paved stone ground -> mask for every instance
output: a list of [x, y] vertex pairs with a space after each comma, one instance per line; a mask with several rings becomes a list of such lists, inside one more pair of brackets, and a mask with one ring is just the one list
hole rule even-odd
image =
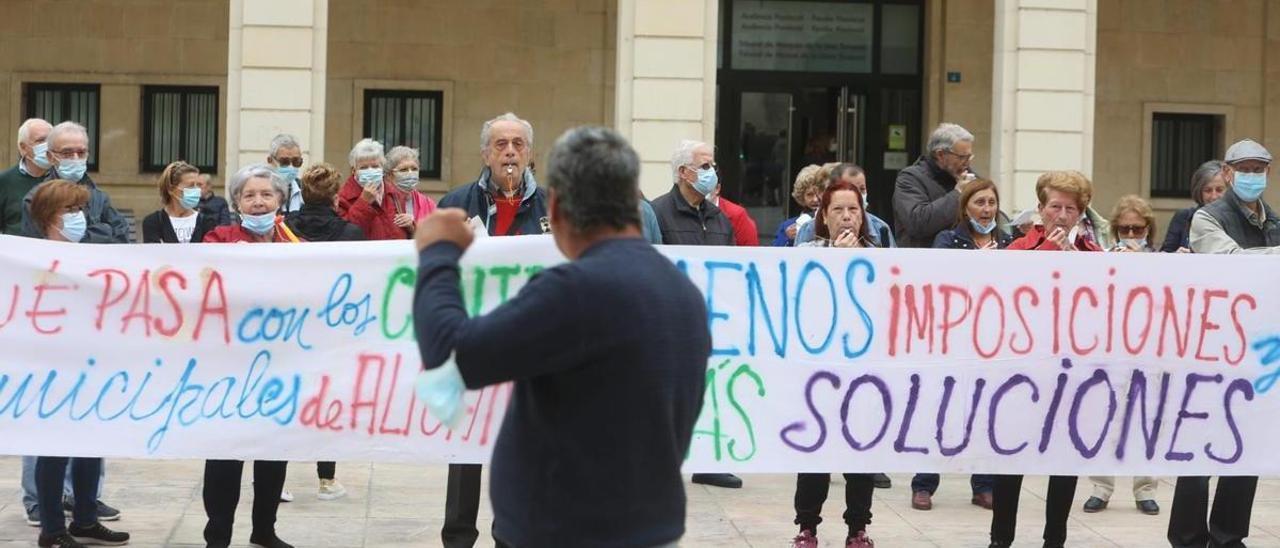
[[[278, 527], [281, 537], [300, 547], [346, 548], [396, 546], [440, 546], [438, 532], [443, 514], [446, 467], [358, 463], [338, 463], [338, 478], [348, 487], [349, 497], [324, 503], [315, 498], [316, 477], [312, 463], [293, 463], [286, 486], [296, 495], [296, 502], [282, 505]], [[135, 547], [203, 546], [201, 533], [205, 519], [200, 497], [201, 461], [136, 461], [110, 461], [104, 499], [123, 510], [124, 519], [111, 525], [132, 533]], [[784, 547], [794, 532], [791, 505], [795, 476], [759, 475], [747, 477], [744, 490], [724, 490], [688, 484], [690, 504], [684, 547]], [[893, 475], [894, 488], [877, 491], [870, 531], [879, 548], [914, 547], [985, 547], [990, 513], [969, 504], [967, 478], [945, 475], [932, 512], [909, 509], [909, 475]], [[1163, 547], [1167, 514], [1155, 517], [1142, 515], [1124, 498], [1117, 496], [1109, 510], [1089, 516], [1077, 510], [1089, 493], [1088, 481], [1082, 478], [1070, 524], [1069, 536], [1072, 547]], [[0, 527], [0, 548], [34, 547], [37, 530], [24, 524], [18, 483], [20, 463], [16, 457], [0, 457]], [[1263, 480], [1255, 503], [1249, 547], [1280, 547], [1280, 479]], [[1036, 547], [1043, 521], [1045, 478], [1027, 478], [1019, 530], [1020, 545]], [[826, 508], [823, 546], [838, 546], [842, 538], [842, 483], [837, 479]], [[251, 491], [246, 477], [238, 518], [236, 541], [247, 546]], [[1172, 492], [1172, 478], [1164, 478], [1157, 498], [1166, 511]], [[492, 521], [486, 499], [481, 508], [481, 529]], [[1128, 478], [1118, 480], [1119, 493], [1128, 485]], [[483, 537], [478, 546], [492, 547], [492, 541]]]

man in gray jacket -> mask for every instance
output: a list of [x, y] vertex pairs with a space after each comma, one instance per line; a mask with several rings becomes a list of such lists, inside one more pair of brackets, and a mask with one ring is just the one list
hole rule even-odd
[[[1190, 230], [1190, 244], [1193, 252], [1200, 254], [1280, 254], [1280, 222], [1275, 211], [1262, 200], [1272, 160], [1272, 154], [1255, 141], [1245, 139], [1232, 145], [1226, 152], [1223, 176], [1229, 190], [1220, 199], [1201, 208], [1194, 214]], [[1222, 476], [1218, 479], [1211, 512], [1209, 504], [1210, 477], [1204, 476], [1187, 476], [1177, 478], [1167, 533], [1169, 544], [1176, 548], [1206, 546], [1244, 546], [1243, 539], [1248, 536], [1252, 509], [1258, 481], [1257, 476]]]
[[926, 154], [914, 164], [900, 171], [896, 180], [893, 201], [897, 247], [928, 248], [938, 233], [954, 226], [959, 210], [959, 196], [965, 184], [974, 178], [970, 170], [970, 162], [973, 156], [974, 136], [960, 125], [942, 122], [929, 138]]
[[[88, 223], [87, 230], [81, 241], [85, 243], [129, 243], [130, 229], [128, 221], [113, 207], [107, 194], [99, 189], [86, 172], [89, 142], [86, 128], [74, 122], [66, 121], [53, 127], [47, 136], [49, 162], [52, 170], [45, 178], [66, 180], [86, 187], [90, 193], [90, 198], [85, 214]], [[32, 188], [24, 198], [22, 219], [24, 236], [43, 238], [43, 231], [35, 226], [30, 217], [30, 204], [36, 188]]]

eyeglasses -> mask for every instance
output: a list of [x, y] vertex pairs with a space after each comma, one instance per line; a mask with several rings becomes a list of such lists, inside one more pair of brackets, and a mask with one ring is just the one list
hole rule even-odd
[[945, 153], [956, 157], [962, 160], [967, 161], [971, 160], [974, 156], [972, 153], [963, 155], [949, 150], [944, 150]]
[[87, 149], [82, 148], [80, 149], [72, 149], [50, 150], [52, 154], [61, 159], [83, 158], [87, 160], [88, 153]]
[[299, 167], [303, 164], [303, 160], [300, 156], [295, 158], [276, 158], [275, 161], [282, 167], [290, 165], [294, 167]]
[[706, 162], [700, 165], [694, 165], [692, 164], [685, 166], [699, 170], [706, 170], [710, 169], [718, 171], [718, 165], [713, 162]]
[[1134, 236], [1139, 235], [1147, 231], [1148, 227], [1145, 225], [1118, 225], [1115, 227], [1117, 234]]

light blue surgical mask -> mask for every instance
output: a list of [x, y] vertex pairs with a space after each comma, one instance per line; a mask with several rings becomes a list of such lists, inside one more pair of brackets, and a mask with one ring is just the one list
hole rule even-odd
[[257, 215], [240, 214], [242, 228], [254, 234], [260, 235], [266, 235], [274, 228], [276, 217], [274, 212]]
[[48, 149], [48, 142], [44, 142], [35, 145], [33, 148], [33, 154], [31, 159], [34, 164], [41, 169], [47, 170], [50, 166], [47, 153]]
[[994, 231], [998, 224], [993, 220], [989, 221], [985, 226], [974, 219], [968, 219], [971, 226], [977, 234], [987, 235]]
[[58, 177], [65, 180], [73, 182], [79, 182], [84, 176], [87, 170], [87, 161], [83, 159], [66, 159], [60, 161], [56, 169]]
[[1146, 238], [1134, 239], [1126, 239], [1120, 239], [1120, 244], [1134, 250], [1145, 250], [1148, 246], [1148, 241]]
[[419, 182], [418, 173], [417, 171], [407, 171], [405, 172], [395, 172], [395, 182], [398, 188], [405, 191], [413, 190]]
[[291, 182], [297, 178], [300, 169], [291, 165], [285, 165], [275, 168], [278, 175], [287, 182]]
[[695, 170], [697, 174], [697, 178], [693, 183], [693, 188], [700, 194], [705, 196], [712, 193], [715, 189], [718, 183], [718, 176], [716, 172], [713, 168]]
[[180, 204], [186, 209], [191, 210], [196, 208], [202, 196], [202, 190], [198, 187], [192, 187], [190, 188], [184, 188]]
[[451, 356], [446, 362], [438, 367], [420, 372], [415, 383], [415, 392], [418, 398], [426, 404], [429, 413], [451, 429], [457, 427], [465, 413], [466, 406], [463, 398], [466, 389], [464, 381], [456, 364], [455, 357]]
[[1246, 202], [1253, 202], [1258, 200], [1261, 196], [1267, 185], [1265, 172], [1259, 173], [1250, 173], [1237, 171], [1234, 175], [1234, 181], [1232, 187], [1233, 192], [1242, 200]]
[[367, 186], [376, 183], [380, 183], [383, 179], [383, 172], [381, 168], [365, 168], [357, 171], [357, 179], [361, 186]]
[[62, 215], [62, 227], [59, 231], [62, 236], [69, 242], [80, 242], [83, 238], [87, 229], [87, 221], [83, 211], [79, 211], [72, 213], [66, 213]]

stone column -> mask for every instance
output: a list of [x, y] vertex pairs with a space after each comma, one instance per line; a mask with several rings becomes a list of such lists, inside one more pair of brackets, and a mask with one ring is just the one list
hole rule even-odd
[[991, 167], [1002, 194], [1002, 207], [1008, 212], [1036, 205], [1035, 179], [1046, 170], [1075, 169], [1092, 178], [1095, 81], [1097, 0], [996, 0], [992, 122]]
[[641, 187], [647, 197], [653, 198], [670, 190], [672, 179], [669, 161], [676, 144], [682, 139], [696, 139], [714, 144], [716, 87], [716, 56], [718, 41], [718, 0], [618, 0], [615, 127], [631, 140], [642, 160]]
[[323, 160], [325, 120], [325, 95], [327, 54], [328, 0], [232, 0], [230, 6], [227, 91], [226, 170], [228, 176], [244, 165], [264, 161], [270, 141], [277, 133], [290, 133], [299, 138], [307, 164]]

